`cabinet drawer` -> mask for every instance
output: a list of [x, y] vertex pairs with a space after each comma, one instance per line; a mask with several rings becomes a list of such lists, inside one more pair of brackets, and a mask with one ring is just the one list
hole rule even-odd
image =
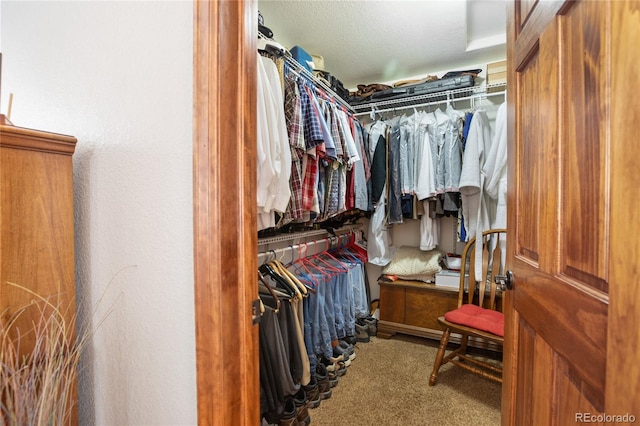
[[380, 319], [386, 321], [398, 323], [404, 323], [405, 319], [405, 288], [388, 286], [381, 286], [380, 291]]
[[442, 329], [436, 319], [448, 311], [457, 307], [457, 292], [452, 292], [428, 288], [430, 289], [406, 289], [405, 323], [409, 325], [432, 329]]

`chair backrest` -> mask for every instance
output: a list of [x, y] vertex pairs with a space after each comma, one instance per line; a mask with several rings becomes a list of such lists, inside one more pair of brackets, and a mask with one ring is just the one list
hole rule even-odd
[[[477, 242], [475, 237], [469, 240], [462, 253], [461, 260], [460, 283], [459, 288], [458, 307], [465, 303], [474, 304], [489, 309], [502, 311], [501, 291], [495, 282], [495, 276], [504, 274], [506, 253], [506, 229], [494, 229], [483, 232], [481, 244]], [[482, 254], [476, 254], [479, 249]], [[478, 263], [481, 258], [481, 267]]]

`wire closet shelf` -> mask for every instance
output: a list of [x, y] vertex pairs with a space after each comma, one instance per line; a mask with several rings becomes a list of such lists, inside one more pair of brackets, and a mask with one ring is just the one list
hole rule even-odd
[[393, 99], [383, 99], [379, 101], [357, 104], [352, 106], [356, 111], [356, 116], [360, 116], [373, 113], [381, 113], [401, 109], [412, 108], [416, 108], [448, 102], [455, 102], [476, 99], [481, 99], [487, 97], [502, 96], [506, 96], [506, 83], [495, 84], [469, 87], [401, 98]]
[[[345, 239], [354, 234], [362, 233], [362, 225], [358, 224], [344, 226], [334, 229], [332, 234], [327, 229], [319, 230], [314, 230], [258, 239], [258, 263], [261, 264], [267, 261], [277, 259], [285, 259], [292, 262], [298, 258], [316, 254], [323, 250], [327, 250], [331, 247], [345, 242]], [[271, 248], [270, 244], [283, 243], [288, 241], [289, 245], [284, 247]]]
[[[258, 246], [262, 246], [275, 243], [286, 242], [291, 242], [298, 243], [306, 239], [317, 237], [323, 238], [332, 235], [327, 229], [318, 229], [316, 230], [301, 231], [289, 233], [284, 233], [276, 236], [260, 238], [258, 240]], [[358, 224], [347, 225], [333, 229], [334, 234], [338, 235], [341, 234], [357, 232], [362, 230], [362, 226]]]
[[[277, 55], [284, 59], [288, 66], [292, 69], [294, 73], [307, 79], [315, 85], [317, 89], [323, 90], [328, 98], [336, 102], [351, 113], [355, 113], [355, 109], [335, 92], [332, 88], [311, 72], [306, 69], [297, 61], [293, 58], [289, 52], [285, 52], [283, 55]], [[276, 41], [259, 32], [258, 34], [258, 38], [268, 41]]]

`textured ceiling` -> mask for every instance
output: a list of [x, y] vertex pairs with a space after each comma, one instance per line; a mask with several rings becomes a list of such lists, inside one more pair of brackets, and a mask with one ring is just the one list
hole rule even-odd
[[441, 74], [450, 70], [462, 69], [470, 65], [480, 65], [505, 58], [506, 6], [504, 0], [374, 1], [315, 1], [307, 0], [291, 1], [259, 0], [259, 9], [264, 18], [265, 24], [274, 34], [274, 39], [289, 49], [297, 44], [309, 53], [323, 56], [325, 69], [341, 80], [346, 88], [353, 88], [360, 84], [387, 82], [429, 74]]

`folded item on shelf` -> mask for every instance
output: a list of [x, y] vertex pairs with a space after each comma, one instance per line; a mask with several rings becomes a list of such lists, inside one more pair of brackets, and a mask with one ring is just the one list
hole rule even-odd
[[393, 82], [393, 87], [402, 87], [404, 86], [424, 83], [431, 81], [434, 81], [439, 79], [437, 76], [433, 75], [428, 75], [424, 77], [419, 79], [405, 80], [401, 80], [394, 83]]
[[308, 71], [312, 72], [315, 67], [312, 56], [301, 47], [296, 45], [289, 50], [293, 58]]
[[272, 40], [260, 39], [260, 37], [257, 41], [257, 46], [258, 50], [264, 51], [277, 56], [283, 56], [288, 53], [287, 49], [276, 41]]
[[258, 28], [259, 32], [263, 35], [268, 38], [273, 38], [273, 33], [271, 29], [263, 25], [260, 25], [259, 23]]
[[314, 65], [313, 71], [326, 71], [324, 63], [324, 57], [320, 55], [312, 54], [311, 55]]
[[470, 69], [472, 70], [452, 71], [448, 72], [440, 78], [442, 78], [442, 79], [461, 76], [468, 75], [475, 77], [473, 78], [477, 77], [480, 72], [482, 72], [482, 69]]
[[381, 91], [377, 91], [371, 94], [371, 100], [391, 99], [422, 95], [450, 90], [471, 87], [475, 85], [474, 77], [470, 74], [466, 74], [455, 77], [443, 78], [423, 83], [391, 88]]
[[366, 99], [370, 97], [373, 93], [387, 90], [392, 88], [391, 86], [384, 84], [370, 84], [366, 85], [362, 84], [357, 85], [358, 90], [354, 94], [355, 97], [361, 99]]

